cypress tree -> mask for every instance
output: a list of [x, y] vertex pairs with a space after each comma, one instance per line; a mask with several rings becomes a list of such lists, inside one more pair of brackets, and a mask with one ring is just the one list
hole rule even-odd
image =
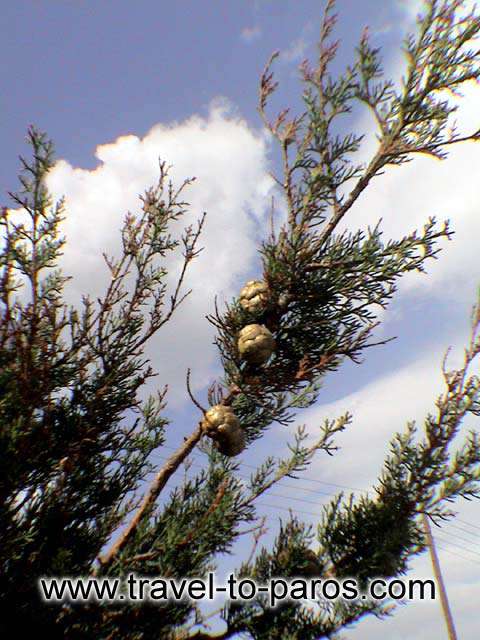
[[[32, 158], [21, 158], [20, 190], [10, 194], [14, 208], [2, 208], [0, 358], [0, 524], [1, 607], [0, 628], [21, 637], [32, 628], [53, 637], [205, 639], [239, 637], [292, 640], [329, 637], [368, 614], [387, 616], [391, 611], [379, 601], [324, 602], [316, 614], [291, 601], [272, 609], [264, 597], [227, 603], [218, 616], [226, 630], [216, 635], [208, 629], [204, 610], [192, 600], [175, 600], [153, 606], [137, 602], [45, 604], [39, 594], [38, 577], [60, 576], [125, 577], [129, 574], [167, 578], [204, 577], [246, 530], [262, 531], [256, 516], [256, 500], [284, 477], [297, 477], [320, 451], [334, 453], [336, 434], [350, 426], [350, 414], [323, 423], [317, 441], [307, 445], [307, 429], [299, 427], [286, 459], [269, 456], [245, 484], [239, 476], [239, 459], [274, 423], [286, 425], [320, 398], [324, 379], [347, 359], [357, 362], [374, 341], [378, 309], [387, 307], [402, 274], [423, 270], [451, 234], [448, 224], [439, 225], [434, 218], [399, 240], [384, 239], [380, 224], [367, 231], [337, 229], [370, 183], [390, 165], [402, 165], [421, 152], [443, 160], [450, 145], [479, 138], [479, 131], [462, 135], [448, 128], [455, 107], [444, 96], [480, 76], [479, 57], [475, 48], [480, 20], [475, 10], [466, 15], [459, 0], [428, 0], [415, 32], [404, 41], [408, 67], [400, 89], [384, 75], [379, 52], [363, 33], [353, 64], [338, 75], [331, 70], [337, 46], [332, 40], [334, 1], [327, 1], [316, 66], [302, 65], [304, 113], [290, 119], [286, 109], [271, 121], [266, 112], [275, 84], [272, 69], [275, 53], [261, 76], [259, 109], [264, 123], [278, 143], [284, 174], [276, 179], [283, 192], [289, 218], [277, 232], [274, 227], [259, 247], [263, 271], [230, 302], [207, 318], [214, 326], [224, 376], [208, 389], [208, 408], [189, 395], [201, 415], [182, 445], [160, 469], [151, 456], [164, 446], [166, 389], [142, 401], [142, 385], [155, 374], [144, 354], [144, 344], [174, 316], [188, 292], [182, 293], [189, 266], [198, 254], [204, 218], [174, 239], [168, 229], [188, 210], [183, 195], [190, 181], [175, 190], [162, 163], [158, 184], [144, 192], [140, 215], [127, 214], [121, 233], [123, 251], [118, 258], [104, 256], [111, 280], [103, 296], [95, 301], [86, 294], [79, 310], [64, 303], [63, 291], [67, 278], [57, 267], [65, 242], [60, 226], [67, 212], [63, 201], [53, 202], [44, 181], [54, 163], [53, 144], [34, 126], [28, 132]], [[325, 508], [316, 533], [294, 516], [283, 521], [273, 546], [258, 549], [234, 569], [237, 576], [264, 582], [274, 576], [354, 577], [363, 585], [376, 576], [392, 577], [406, 574], [409, 560], [426, 549], [421, 519], [425, 513], [434, 521], [454, 517], [447, 504], [459, 497], [479, 497], [480, 447], [475, 430], [462, 442], [458, 432], [465, 419], [480, 412], [480, 380], [467, 372], [480, 350], [480, 307], [476, 305], [464, 363], [457, 371], [444, 370], [445, 390], [420, 429], [413, 422], [394, 438], [371, 497], [338, 496]], [[337, 121], [358, 103], [368, 106], [378, 125], [378, 148], [369, 162], [360, 165], [352, 158], [361, 147], [362, 135], [351, 130], [338, 135]], [[185, 261], [172, 299], [165, 301], [166, 272], [158, 263], [181, 244]], [[171, 477], [196, 447], [205, 455], [201, 471], [177, 483]]]

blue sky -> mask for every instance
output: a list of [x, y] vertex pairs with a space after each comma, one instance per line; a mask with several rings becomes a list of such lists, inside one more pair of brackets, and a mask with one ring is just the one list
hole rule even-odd
[[[256, 247], [265, 227], [273, 185], [268, 171], [278, 170], [278, 155], [256, 112], [259, 74], [273, 50], [282, 52], [275, 68], [280, 87], [271, 107], [300, 106], [297, 67], [304, 57], [315, 57], [322, 2], [306, 0], [139, 2], [14, 1], [2, 6], [2, 113], [0, 179], [2, 193], [15, 188], [19, 153], [25, 153], [24, 136], [30, 122], [46, 131], [55, 143], [59, 160], [48, 185], [56, 196], [67, 195], [68, 215], [64, 226], [70, 242], [62, 266], [74, 277], [66, 298], [75, 304], [83, 293], [99, 294], [106, 280], [99, 252], [118, 250], [120, 225], [125, 212], [138, 206], [137, 194], [156, 181], [158, 155], [174, 166], [172, 175], [177, 182], [188, 176], [199, 176], [187, 197], [192, 204], [191, 221], [207, 210], [204, 249], [187, 282], [195, 291], [172, 325], [152, 341], [148, 353], [159, 374], [158, 383], [171, 382], [169, 416], [173, 419], [167, 446], [178, 444], [199, 417], [187, 399], [184, 383], [186, 367], [192, 367], [194, 389], [204, 401], [206, 383], [219, 375], [218, 356], [212, 344], [213, 332], [203, 316], [212, 311], [214, 294], [228, 301], [250, 277], [259, 276]], [[386, 238], [402, 236], [433, 214], [451, 218], [456, 235], [426, 276], [415, 274], [404, 279], [377, 335], [399, 337], [395, 342], [369, 352], [362, 367], [347, 364], [327, 380], [318, 405], [298, 417], [312, 429], [324, 419], [351, 409], [354, 419], [351, 430], [339, 440], [342, 449], [333, 460], [321, 458], [298, 484], [307, 491], [294, 490], [291, 480], [262, 501], [272, 528], [287, 505], [314, 523], [320, 507], [312, 491], [332, 493], [339, 484], [366, 490], [379, 474], [388, 438], [411, 418], [422, 419], [441, 390], [440, 361], [450, 343], [461, 350], [468, 333], [468, 315], [479, 282], [477, 241], [479, 230], [478, 148], [471, 144], [454, 149], [446, 163], [420, 158], [377, 179], [345, 222], [350, 228], [367, 227], [382, 218]], [[480, 504], [458, 504], [461, 520], [438, 534], [439, 546], [459, 635], [464, 640], [475, 638], [474, 612], [480, 595]], [[412, 23], [417, 1], [340, 0], [337, 36], [342, 40], [337, 67], [347, 64], [363, 27], [369, 24], [374, 42], [383, 48], [386, 71], [399, 79], [403, 63], [399, 50], [401, 38]], [[444, 637], [437, 603], [415, 603], [401, 608], [389, 622], [364, 621], [346, 634], [353, 640], [389, 638], [422, 640], [427, 620], [433, 636]], [[252, 465], [273, 450], [284, 453], [288, 437], [277, 425], [243, 460]], [[479, 89], [467, 88], [458, 120], [467, 132], [478, 126]], [[363, 157], [368, 158], [374, 148], [373, 126], [365, 113], [354, 114], [349, 123], [367, 133]], [[415, 575], [430, 576], [428, 557], [414, 562]], [[173, 258], [169, 264], [174, 274], [179, 261]]]
[[[282, 1], [235, 1], [137, 2], [134, 7], [130, 1], [17, 1], [3, 4], [1, 27], [3, 48], [2, 85], [5, 89], [2, 105], [3, 120], [9, 124], [2, 133], [2, 141], [12, 152], [2, 161], [0, 179], [2, 187], [10, 185], [16, 174], [16, 154], [20, 149], [26, 126], [32, 121], [44, 128], [56, 142], [58, 153], [76, 165], [89, 168], [94, 164], [92, 154], [97, 144], [131, 132], [141, 136], [158, 122], [180, 121], [194, 113], [205, 114], [211, 99], [218, 95], [229, 97], [251, 124], [259, 124], [256, 112], [257, 78], [271, 52], [282, 48], [293, 63], [301, 61], [303, 53], [312, 53], [319, 26], [319, 2], [310, 0]], [[368, 1], [345, 3], [339, 34], [345, 42], [356, 41], [361, 28], [368, 21], [373, 28], [381, 29], [404, 13], [393, 4]], [[286, 84], [284, 94], [293, 86], [292, 66], [285, 65]]]

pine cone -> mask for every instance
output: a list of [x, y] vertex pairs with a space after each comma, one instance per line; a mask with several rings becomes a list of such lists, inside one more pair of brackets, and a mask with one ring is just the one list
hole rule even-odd
[[293, 296], [289, 293], [283, 293], [279, 296], [278, 301], [278, 307], [283, 311], [285, 311], [290, 303], [293, 299]]
[[229, 406], [218, 404], [211, 407], [206, 411], [204, 419], [202, 422], [202, 428], [208, 436], [214, 439], [217, 437], [218, 432], [234, 429], [241, 428], [240, 423], [232, 408]]
[[284, 571], [288, 566], [291, 575], [297, 575], [306, 578], [318, 577], [322, 572], [322, 568], [319, 562], [317, 554], [312, 549], [303, 549], [300, 553], [301, 560], [298, 556], [292, 564], [292, 556], [295, 555], [296, 557], [298, 552], [294, 554], [291, 550], [285, 549], [278, 554], [277, 560]]
[[306, 549], [304, 553], [305, 563], [300, 570], [301, 574], [305, 577], [318, 577], [321, 572], [321, 567], [317, 555], [314, 551], [310, 549]]
[[229, 456], [238, 455], [245, 447], [245, 434], [237, 417], [230, 406], [218, 405], [213, 405], [205, 414], [204, 420], [202, 422], [202, 428], [206, 435], [214, 440], [216, 448], [223, 454]]
[[240, 357], [254, 364], [263, 364], [270, 358], [275, 348], [276, 344], [272, 334], [264, 325], [256, 324], [249, 324], [242, 328], [239, 333], [237, 345]]
[[216, 441], [215, 445], [219, 452], [230, 457], [240, 454], [245, 449], [245, 432], [240, 426], [236, 429], [231, 429], [221, 432], [219, 439]]
[[243, 308], [251, 313], [257, 313], [264, 310], [268, 304], [269, 296], [269, 291], [268, 286], [264, 281], [258, 280], [252, 280], [247, 282], [245, 286], [241, 289], [239, 302]]

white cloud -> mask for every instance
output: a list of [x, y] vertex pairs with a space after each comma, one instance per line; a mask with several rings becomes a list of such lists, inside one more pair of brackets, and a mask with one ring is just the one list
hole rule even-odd
[[[390, 439], [395, 432], [402, 432], [407, 420], [415, 419], [420, 431], [426, 414], [435, 410], [434, 399], [444, 390], [440, 369], [442, 351], [440, 347], [422, 355], [400, 370], [366, 385], [360, 390], [332, 403], [310, 409], [300, 417], [310, 425], [320, 424], [326, 417], [339, 416], [347, 410], [353, 412], [353, 422], [345, 434], [337, 439], [341, 449], [328, 463], [320, 456], [311, 469], [311, 476], [326, 482], [355, 487], [361, 490], [370, 489], [380, 474]], [[465, 549], [459, 549], [458, 531], [451, 524], [459, 525], [457, 520], [440, 528], [433, 527], [433, 534], [438, 541], [441, 564], [460, 638], [472, 640], [477, 637], [475, 620], [477, 604], [471, 600], [478, 578], [480, 555], [475, 555], [480, 549], [471, 535], [464, 544]], [[397, 640], [407, 637], [412, 640], [446, 636], [438, 598], [434, 601], [416, 601], [396, 608], [393, 618], [381, 621], [368, 617], [358, 622], [344, 636], [349, 640], [379, 640], [386, 637]], [[412, 560], [408, 578], [433, 578], [428, 553]], [[480, 526], [478, 504], [459, 501], [451, 506], [466, 520]], [[452, 366], [459, 364], [461, 353], [460, 348], [453, 353]], [[305, 509], [303, 503], [294, 502], [292, 508]], [[461, 345], [466, 336], [458, 336], [457, 344]], [[317, 509], [308, 505], [309, 511], [322, 509], [320, 503]], [[472, 428], [472, 421], [465, 427]], [[428, 633], [424, 628], [428, 622]]]
[[286, 49], [281, 52], [280, 59], [288, 63], [300, 62], [305, 58], [305, 54], [308, 46], [308, 43], [304, 37], [299, 37], [293, 41]]
[[419, 12], [421, 12], [423, 7], [425, 3], [421, 0], [396, 0], [397, 6], [404, 12], [407, 19], [413, 22], [416, 18]]
[[[418, 418], [420, 425], [426, 412], [432, 409], [433, 401], [442, 389], [440, 369], [442, 352], [440, 348], [433, 358], [429, 352], [421, 359], [411, 362], [407, 367], [391, 373], [334, 402], [317, 406], [302, 414], [302, 420], [312, 425], [320, 424], [325, 418], [335, 418], [348, 411], [353, 414], [353, 422], [344, 435], [337, 438], [341, 451], [328, 461], [327, 465], [321, 463], [322, 479], [329, 482], [356, 487], [363, 490], [370, 488], [378, 476], [385, 456], [387, 443], [395, 431], [403, 431], [406, 420]], [[418, 392], [421, 387], [422, 393]]]
[[[191, 203], [188, 215], [176, 228], [179, 232], [185, 224], [195, 223], [203, 211], [208, 211], [200, 246], [206, 247], [188, 270], [186, 286], [194, 291], [178, 310], [175, 317], [150, 342], [147, 352], [159, 374], [154, 385], [170, 384], [169, 401], [175, 405], [185, 400], [185, 374], [187, 367], [191, 367], [193, 388], [204, 388], [219, 360], [217, 351], [213, 344], [214, 330], [203, 316], [214, 311], [214, 296], [218, 294], [228, 300], [235, 294], [239, 284], [249, 276], [254, 265], [258, 267], [257, 242], [264, 232], [273, 182], [267, 173], [267, 139], [250, 128], [225, 101], [217, 100], [212, 105], [207, 119], [196, 115], [181, 123], [154, 126], [145, 137], [127, 135], [97, 147], [96, 155], [101, 164], [94, 170], [75, 168], [64, 160], [59, 161], [49, 176], [48, 185], [55, 197], [65, 193], [68, 212], [64, 227], [68, 239], [62, 265], [66, 273], [74, 276], [67, 290], [67, 301], [77, 303], [86, 291], [96, 298], [104, 291], [108, 274], [101, 257], [101, 251], [118, 255], [120, 247], [120, 229], [126, 210], [139, 211], [138, 195], [158, 180], [158, 156], [173, 166], [170, 174], [177, 186], [187, 177], [196, 176], [198, 180], [184, 192], [185, 199]], [[182, 261], [178, 253], [166, 261], [170, 269], [169, 284], [173, 286]]]
[[311, 44], [312, 34], [315, 25], [314, 25], [313, 21], [308, 21], [301, 30], [300, 35], [296, 38], [284, 49], [280, 53], [279, 60], [287, 64], [301, 63], [306, 58], [306, 54], [308, 49]]
[[[416, 20], [418, 15], [425, 15], [425, 10], [426, 4], [425, 0], [396, 0], [396, 4], [404, 14], [407, 21], [413, 24]], [[472, 0], [463, 0], [460, 7], [456, 9], [457, 14], [462, 11], [467, 12], [473, 8], [476, 3]]]
[[250, 27], [246, 27], [242, 29], [240, 35], [241, 39], [248, 43], [253, 41], [259, 39], [262, 34], [262, 29], [257, 25]]
[[[454, 234], [452, 241], [440, 240], [439, 246], [442, 250], [437, 261], [426, 262], [427, 276], [411, 273], [401, 279], [401, 294], [452, 300], [452, 304], [469, 304], [473, 299], [480, 277], [477, 255], [477, 239], [480, 234], [480, 182], [478, 174], [479, 145], [469, 141], [448, 148], [449, 156], [444, 162], [425, 156], [415, 156], [411, 162], [399, 167], [387, 167], [384, 174], [373, 179], [344, 220], [341, 229], [374, 226], [381, 217], [385, 239], [400, 238], [416, 228], [420, 229], [430, 216], [435, 216], [439, 222], [449, 218]], [[480, 107], [480, 86], [470, 83], [463, 88], [463, 97], [458, 100], [459, 108], [455, 116], [460, 134], [473, 133], [479, 126], [478, 115]], [[374, 156], [377, 144], [370, 117], [364, 117], [356, 126], [357, 131], [368, 133], [359, 159], [365, 161]], [[387, 76], [399, 77], [400, 67], [397, 62], [396, 69], [387, 72]]]
[[370, 29], [370, 31], [371, 35], [376, 36], [387, 35], [385, 34], [391, 33], [394, 27], [394, 23], [389, 21], [380, 24], [378, 27]]

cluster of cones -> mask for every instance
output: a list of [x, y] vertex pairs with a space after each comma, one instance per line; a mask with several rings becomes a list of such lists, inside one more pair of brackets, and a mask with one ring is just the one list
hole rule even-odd
[[[202, 427], [205, 434], [213, 440], [217, 449], [223, 454], [229, 456], [238, 455], [245, 447], [245, 433], [239, 421], [232, 408], [221, 404], [213, 405], [206, 413], [202, 422]], [[268, 361], [275, 349], [276, 345], [273, 335], [265, 325], [253, 323], [245, 326], [240, 330], [237, 341], [237, 347], [240, 357], [250, 364], [261, 365]], [[253, 280], [246, 283], [240, 293], [239, 303], [247, 311], [253, 314], [261, 313], [267, 307], [269, 300], [269, 293], [268, 286], [264, 281]]]

